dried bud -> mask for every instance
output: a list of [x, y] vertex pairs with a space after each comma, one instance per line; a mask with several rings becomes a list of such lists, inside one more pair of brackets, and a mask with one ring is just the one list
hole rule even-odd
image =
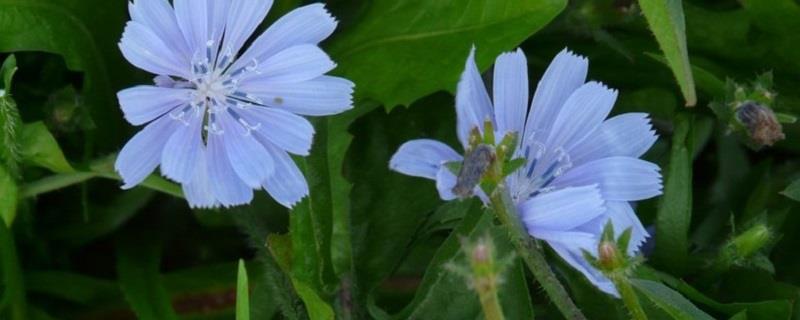
[[771, 146], [778, 141], [783, 140], [785, 136], [782, 131], [781, 125], [778, 121], [774, 113], [771, 109], [751, 101], [746, 101], [739, 106], [736, 110], [736, 119], [745, 127], [750, 138], [757, 148], [765, 146]]

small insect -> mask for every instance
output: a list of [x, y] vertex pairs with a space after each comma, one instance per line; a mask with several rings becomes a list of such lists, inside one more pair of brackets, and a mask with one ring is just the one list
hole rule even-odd
[[781, 126], [772, 110], [754, 102], [744, 102], [736, 111], [736, 117], [747, 129], [749, 136], [758, 148], [765, 146], [771, 146], [778, 141], [783, 140], [785, 136], [782, 131]]
[[485, 144], [480, 144], [467, 153], [458, 174], [456, 184], [451, 191], [462, 199], [471, 196], [473, 190], [480, 182], [482, 176], [489, 168], [496, 158], [493, 146]]

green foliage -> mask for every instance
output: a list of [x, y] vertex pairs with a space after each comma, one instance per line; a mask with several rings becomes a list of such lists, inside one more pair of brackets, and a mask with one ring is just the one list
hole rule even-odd
[[676, 78], [683, 94], [687, 106], [694, 106], [697, 102], [694, 79], [692, 73], [687, 47], [685, 32], [685, 19], [681, 0], [668, 0], [664, 1], [654, 0], [642, 0], [639, 3], [646, 18], [666, 58], [666, 59]]
[[[339, 66], [332, 72], [356, 82], [354, 109], [337, 116], [312, 119], [316, 133], [311, 156], [294, 158], [309, 180], [311, 195], [288, 211], [259, 191], [253, 204], [233, 209], [191, 210], [186, 205], [180, 186], [155, 174], [133, 190], [120, 190], [114, 155], [137, 128], [123, 122], [115, 94], [120, 89], [149, 82], [151, 77], [124, 60], [117, 46], [128, 15], [126, 1], [88, 0], [0, 0], [0, 218], [0, 318], [5, 319], [323, 319], [481, 319], [481, 302], [466, 280], [443, 266], [467, 265], [458, 240], [492, 236], [499, 257], [510, 256], [514, 246], [477, 200], [442, 202], [432, 181], [391, 172], [387, 162], [402, 143], [412, 139], [437, 139], [461, 152], [455, 133], [454, 91], [469, 50], [475, 45], [479, 69], [486, 70], [498, 54], [522, 46], [528, 57], [531, 93], [550, 59], [565, 47], [590, 59], [590, 79], [604, 82], [621, 93], [613, 112], [647, 112], [660, 139], [643, 158], [661, 166], [664, 179], [663, 196], [636, 204], [636, 214], [651, 231], [643, 263], [633, 273], [633, 290], [651, 319], [794, 319], [800, 314], [800, 267], [797, 203], [800, 199], [800, 129], [794, 116], [800, 113], [800, 4], [793, 0], [643, 1], [581, 0], [332, 1], [328, 5], [341, 26], [322, 46]], [[499, 300], [508, 319], [559, 318], [559, 313], [517, 257], [500, 273]], [[756, 152], [726, 134], [734, 120], [734, 107], [744, 100], [756, 100], [773, 110], [786, 139]], [[628, 319], [622, 301], [601, 292], [555, 254], [548, 254], [548, 261], [588, 319]], [[281, 15], [309, 1], [278, 0], [262, 29]], [[500, 176], [517, 170], [524, 162], [506, 158]], [[458, 173], [460, 163], [448, 165]], [[491, 74], [484, 77], [491, 90]], [[516, 145], [509, 136], [505, 146]]]
[[237, 281], [236, 306], [236, 320], [249, 320], [250, 318], [249, 282], [248, 281], [247, 271], [243, 260], [239, 260]]

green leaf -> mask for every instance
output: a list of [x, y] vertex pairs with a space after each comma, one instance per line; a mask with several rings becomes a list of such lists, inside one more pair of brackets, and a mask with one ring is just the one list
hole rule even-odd
[[796, 201], [800, 201], [800, 179], [793, 181], [787, 188], [780, 192], [780, 193], [785, 196]]
[[104, 125], [98, 127], [96, 133], [88, 137], [110, 151], [125, 134], [125, 130], [119, 130], [123, 123], [113, 88], [129, 80], [117, 75], [129, 73], [134, 68], [124, 61], [117, 46], [123, 27], [121, 22], [127, 17], [126, 2], [98, 0], [63, 0], [59, 1], [39, 0], [0, 0], [0, 31], [0, 52], [41, 51], [61, 55], [68, 69], [84, 73], [82, 88], [92, 116], [96, 121], [103, 121]]
[[18, 193], [19, 193], [18, 188], [14, 179], [4, 167], [0, 166], [0, 215], [6, 226], [11, 226], [15, 219], [17, 211]]
[[142, 320], [177, 320], [178, 318], [172, 307], [170, 298], [162, 283], [159, 271], [161, 256], [160, 240], [156, 237], [139, 232], [126, 235], [117, 242], [117, 272], [122, 291], [137, 317]]
[[22, 156], [25, 161], [50, 170], [57, 173], [70, 173], [75, 171], [67, 161], [57, 142], [43, 122], [36, 122], [23, 125], [19, 138]]
[[27, 308], [26, 297], [26, 291], [23, 279], [23, 274], [18, 255], [13, 232], [11, 228], [4, 223], [0, 223], [0, 270], [2, 270], [3, 289], [2, 305], [0, 305], [0, 316], [5, 319], [18, 320], [27, 320], [26, 313]]
[[278, 264], [285, 273], [289, 274], [294, 289], [303, 301], [305, 305], [309, 318], [313, 320], [334, 319], [334, 312], [332, 307], [324, 300], [320, 296], [317, 289], [309, 286], [303, 279], [295, 277], [295, 269], [293, 266], [294, 260], [292, 255], [294, 251], [293, 238], [289, 236], [270, 234], [267, 239], [268, 246], [272, 254], [276, 259]]
[[670, 315], [672, 319], [681, 320], [700, 320], [707, 319], [712, 320], [713, 318], [696, 307], [689, 301], [678, 293], [666, 286], [660, 283], [654, 281], [637, 279], [632, 279], [631, 282], [634, 287], [658, 307]]
[[248, 281], [247, 271], [243, 260], [240, 259], [238, 267], [237, 286], [236, 303], [236, 320], [249, 320], [250, 318], [249, 286]]
[[639, 4], [662, 51], [679, 84], [687, 106], [694, 106], [697, 101], [694, 82], [687, 48], [684, 15], [681, 0], [640, 0]]
[[422, 96], [444, 89], [454, 89], [472, 44], [477, 47], [477, 59], [483, 67], [502, 51], [509, 50], [551, 21], [567, 5], [565, 0], [500, 0], [489, 2], [479, 1], [381, 0], [371, 2], [366, 11], [357, 18], [358, 23], [342, 30], [330, 47], [331, 56], [339, 63], [338, 72], [357, 83], [359, 97], [377, 100], [389, 108], [399, 104], [407, 105]]
[[13, 77], [17, 69], [15, 55], [9, 55], [0, 67], [0, 75], [3, 79], [4, 87], [0, 89], [0, 126], [2, 126], [0, 134], [0, 157], [9, 173], [15, 177], [19, 177], [19, 172], [18, 163], [21, 159], [19, 142], [17, 138], [19, 128], [22, 122], [15, 102], [11, 96], [11, 87]]
[[656, 222], [656, 232], [659, 236], [656, 239], [655, 259], [658, 264], [676, 272], [680, 272], [686, 268], [689, 260], [688, 254], [689, 244], [688, 235], [692, 214], [692, 174], [693, 126], [694, 121], [693, 116], [686, 114], [679, 114], [676, 118], [676, 126], [672, 139], [672, 147], [669, 164], [665, 176], [664, 194], [660, 200]]
[[[460, 225], [453, 231], [439, 248], [429, 265], [412, 301], [398, 314], [390, 316], [371, 302], [370, 309], [371, 315], [376, 318], [411, 319], [478, 319], [483, 315], [477, 293], [469, 287], [464, 277], [444, 267], [448, 263], [467, 264], [463, 257], [460, 238], [465, 237], [473, 241], [490, 233], [495, 242], [497, 256], [504, 257], [514, 254], [514, 249], [507, 237], [504, 229], [493, 225], [493, 216], [482, 209], [479, 201], [449, 202], [440, 210], [465, 210], [467, 214]], [[520, 259], [516, 258], [501, 276], [504, 281], [498, 289], [499, 297], [505, 314], [521, 319], [533, 319], [534, 316], [523, 266]]]

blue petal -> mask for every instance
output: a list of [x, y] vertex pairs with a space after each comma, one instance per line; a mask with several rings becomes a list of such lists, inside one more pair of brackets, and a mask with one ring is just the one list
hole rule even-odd
[[177, 107], [186, 105], [190, 102], [191, 96], [191, 90], [185, 89], [178, 89], [150, 86], [137, 86], [119, 91], [117, 96], [125, 118], [128, 122], [134, 125], [140, 125], [146, 123], [171, 111]]
[[132, 20], [140, 23], [147, 27], [157, 35], [164, 43], [169, 45], [174, 48], [176, 52], [180, 54], [183, 61], [187, 67], [191, 62], [191, 52], [188, 47], [184, 37], [178, 26], [172, 6], [165, 0], [137, 0], [129, 4], [129, 10]]
[[159, 164], [162, 151], [166, 142], [165, 138], [171, 135], [175, 128], [178, 122], [168, 117], [162, 117], [149, 124], [132, 138], [125, 145], [117, 157], [115, 164], [115, 170], [119, 173], [123, 180], [124, 184], [121, 188], [126, 189], [131, 188], [138, 184], [154, 171]]
[[263, 184], [264, 189], [279, 203], [288, 208], [291, 208], [309, 194], [309, 188], [304, 176], [290, 156], [284, 151], [274, 145], [265, 142], [264, 146], [273, 158], [275, 162], [275, 172], [265, 180]]
[[189, 181], [183, 183], [182, 186], [183, 192], [191, 208], [213, 208], [220, 205], [219, 201], [217, 201], [212, 187], [207, 164], [207, 152], [205, 147], [201, 146], [198, 157], [197, 157], [192, 176]]
[[439, 193], [441, 199], [447, 201], [452, 200], [458, 197], [451, 191], [455, 186], [457, 182], [457, 177], [445, 166], [441, 166], [437, 172], [436, 177], [436, 186]]
[[495, 115], [497, 123], [497, 131], [502, 134], [498, 138], [506, 133], [517, 132], [521, 138], [524, 130], [524, 124], [527, 113], [529, 95], [527, 65], [527, 61], [524, 53], [520, 48], [517, 51], [500, 55], [495, 62], [494, 78], [493, 82]]
[[347, 79], [329, 76], [322, 76], [312, 80], [295, 83], [277, 83], [264, 87], [243, 84], [240, 89], [256, 96], [269, 106], [286, 110], [293, 113], [313, 116], [334, 115], [352, 108], [352, 96], [354, 84]]
[[130, 21], [126, 25], [119, 47], [124, 57], [132, 64], [141, 69], [155, 74], [164, 75], [171, 75], [186, 78], [190, 77], [191, 68], [182, 53], [164, 43], [152, 30], [140, 23], [135, 21]]
[[477, 128], [482, 132], [484, 127], [484, 122], [488, 120], [494, 122], [491, 101], [489, 97], [479, 71], [475, 62], [475, 49], [473, 46], [466, 61], [465, 68], [458, 84], [456, 96], [457, 130], [459, 139], [465, 147], [468, 145], [469, 134], [472, 129]]
[[607, 223], [610, 221], [614, 227], [615, 237], [619, 237], [627, 228], [632, 228], [630, 244], [627, 250], [630, 255], [634, 255], [638, 252], [640, 247], [650, 235], [637, 216], [629, 203], [622, 201], [610, 201], [606, 203], [607, 210], [606, 213], [596, 219], [592, 222], [580, 227], [579, 229], [589, 232], [600, 234]]
[[260, 124], [260, 128], [255, 132], [279, 148], [298, 155], [308, 155], [313, 142], [314, 129], [310, 122], [304, 118], [289, 112], [274, 108], [266, 107], [259, 107], [238, 111], [242, 116], [251, 122]]
[[240, 0], [231, 2], [225, 31], [224, 48], [230, 48], [231, 52], [234, 56], [238, 53], [247, 39], [251, 36], [258, 26], [264, 19], [269, 11], [273, 3], [273, 0]]
[[222, 136], [215, 134], [209, 134], [208, 137], [206, 157], [208, 168], [211, 190], [218, 202], [226, 207], [234, 206], [248, 203], [252, 201], [253, 193], [252, 189], [242, 181], [232, 167], [226, 151]]
[[390, 161], [390, 168], [403, 174], [431, 179], [436, 179], [437, 174], [443, 163], [462, 160], [462, 156], [445, 144], [434, 140], [421, 139], [419, 140], [414, 140], [404, 143], [392, 157]]
[[579, 187], [567, 188], [535, 196], [519, 205], [521, 218], [530, 233], [536, 236], [540, 230], [569, 230], [591, 221], [606, 211], [602, 197], [596, 185]]
[[263, 145], [256, 140], [252, 134], [252, 132], [248, 132], [241, 124], [236, 122], [229, 114], [220, 114], [217, 118], [219, 123], [224, 131], [220, 136], [232, 168], [243, 182], [250, 187], [254, 189], [261, 189], [261, 183], [271, 175], [274, 171], [274, 162], [269, 153], [265, 150]]
[[269, 86], [276, 83], [294, 83], [313, 79], [318, 77], [333, 69], [336, 65], [322, 49], [315, 45], [307, 44], [293, 46], [277, 53], [260, 63], [258, 67], [258, 73], [249, 73], [257, 76], [251, 77], [247, 77], [248, 74], [243, 75], [242, 83], [240, 87], [244, 90], [250, 86]]
[[597, 129], [603, 122], [611, 110], [617, 97], [617, 91], [609, 89], [600, 83], [594, 82], [589, 82], [574, 91], [566, 101], [556, 117], [549, 134], [546, 145], [550, 146], [554, 148], [560, 147], [568, 151]]
[[617, 156], [623, 156], [637, 158], [644, 154], [655, 142], [658, 138], [651, 126], [647, 113], [627, 113], [606, 120], [598, 129], [583, 141], [570, 152], [571, 158], [573, 165], [578, 165], [590, 161], [606, 157]]
[[534, 135], [546, 137], [550, 133], [550, 128], [556, 117], [569, 96], [585, 82], [588, 70], [588, 60], [583, 57], [574, 54], [565, 48], [555, 57], [545, 72], [537, 86], [533, 99], [529, 116], [526, 123], [525, 137], [528, 138]]
[[186, 40], [190, 50], [193, 55], [200, 50], [206, 47], [207, 40], [211, 40], [208, 33], [209, 31], [209, 0], [173, 0], [177, 23]]
[[583, 186], [587, 185], [598, 184], [604, 199], [614, 201], [633, 201], [647, 199], [661, 194], [662, 187], [660, 169], [657, 165], [643, 160], [627, 157], [609, 157], [589, 162], [569, 170], [563, 175], [554, 180], [553, 185], [557, 187]]
[[596, 287], [602, 291], [615, 297], [619, 298], [619, 294], [614, 285], [610, 280], [592, 266], [584, 259], [580, 250], [568, 245], [555, 242], [548, 242], [558, 255], [563, 259], [571, 266], [580, 272]]
[[196, 115], [192, 114], [185, 116], [189, 121], [180, 123], [173, 134], [169, 137], [162, 153], [161, 164], [161, 171], [163, 175], [175, 181], [182, 183], [188, 182], [194, 176], [196, 163], [201, 156], [201, 151], [203, 147], [203, 143], [201, 135], [203, 118], [201, 114]]
[[323, 4], [317, 3], [298, 8], [281, 17], [260, 36], [252, 44], [236, 62], [233, 69], [237, 69], [247, 65], [253, 61], [262, 61], [275, 54], [289, 47], [301, 44], [317, 44], [331, 35], [338, 24], [325, 8]]

